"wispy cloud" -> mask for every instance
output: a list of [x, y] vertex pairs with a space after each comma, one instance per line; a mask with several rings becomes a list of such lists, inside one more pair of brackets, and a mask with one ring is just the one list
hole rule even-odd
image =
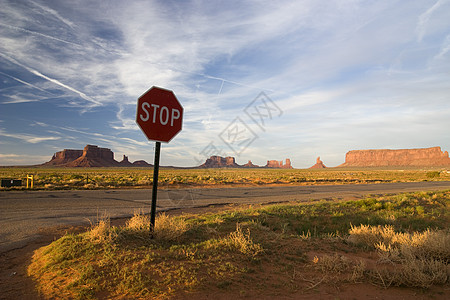
[[33, 88], [41, 91], [47, 93], [51, 94], [51, 93], [39, 87], [28, 82], [22, 80], [13, 76], [12, 76], [0, 71], [0, 75], [1, 74], [10, 78], [18, 82]]
[[444, 3], [449, 2], [448, 0], [439, 0], [435, 2], [435, 3], [419, 16], [416, 29], [417, 35], [417, 41], [420, 42], [422, 41], [426, 33], [427, 27], [431, 17], [432, 17], [433, 13], [439, 9]]
[[442, 44], [441, 48], [439, 52], [435, 57], [435, 59], [440, 59], [444, 58], [445, 55], [450, 52], [450, 35], [447, 35]]
[[35, 144], [47, 141], [55, 140], [59, 140], [60, 138], [61, 137], [51, 136], [37, 136], [28, 134], [18, 133], [9, 133], [5, 131], [5, 129], [0, 128], [0, 136], [2, 136], [20, 140], [27, 143]]
[[[0, 13], [0, 59], [5, 62], [0, 68], [4, 81], [0, 95], [10, 113], [15, 105], [33, 105], [33, 109], [51, 110], [63, 116], [52, 121], [38, 119], [53, 129], [74, 140], [97, 141], [121, 151], [129, 151], [135, 155], [147, 153], [148, 143], [135, 124], [135, 108], [137, 97], [154, 84], [173, 90], [185, 108], [184, 130], [166, 149], [173, 163], [188, 165], [194, 163], [193, 156], [211, 142], [218, 140], [218, 135], [261, 91], [265, 91], [284, 111], [283, 117], [273, 123], [247, 151], [248, 155], [263, 160], [267, 155], [277, 160], [289, 155], [298, 166], [309, 166], [310, 156], [314, 160], [321, 150], [333, 157], [334, 161], [323, 159], [328, 165], [338, 164], [347, 148], [384, 147], [395, 144], [394, 135], [408, 136], [418, 146], [426, 146], [432, 138], [445, 147], [450, 148], [450, 136], [440, 129], [450, 127], [450, 121], [440, 118], [434, 123], [424, 125], [425, 113], [448, 111], [448, 72], [449, 56], [448, 17], [450, 10], [449, 0], [396, 2], [388, 1], [361, 2], [323, 1], [303, 1], [259, 2], [171, 1], [55, 2], [6, 2]], [[97, 122], [76, 125], [79, 114], [87, 111]], [[16, 132], [10, 127], [13, 122], [5, 114], [2, 126], [6, 133]], [[65, 118], [72, 122], [63, 130], [51, 127]], [[397, 147], [408, 146], [408, 141], [398, 138]], [[423, 128], [440, 134], [425, 134]], [[48, 130], [41, 133], [48, 137]], [[377, 133], [377, 139], [369, 139]]]
[[91, 97], [88, 96], [84, 93], [63, 83], [58, 80], [47, 76], [34, 69], [22, 64], [13, 58], [6, 55], [0, 52], [0, 56], [9, 61], [25, 69], [29, 72], [35, 75], [55, 84], [77, 94], [83, 99], [90, 102], [95, 105], [101, 105], [100, 103]]
[[49, 156], [37, 155], [33, 155], [25, 154], [27, 155], [19, 154], [13, 154], [9, 153], [3, 154], [5, 153], [0, 153], [0, 165], [4, 166], [13, 165], [29, 165], [36, 164], [37, 162], [41, 163], [47, 161], [49, 158]]
[[0, 22], [0, 26], [3, 26], [14, 30], [23, 32], [41, 37], [48, 39], [50, 39], [63, 43], [75, 46], [82, 47], [82, 45], [68, 41], [55, 37], [45, 34], [40, 33], [35, 31], [29, 30], [22, 28], [6, 24]]
[[66, 25], [67, 25], [72, 28], [76, 27], [75, 26], [75, 24], [71, 21], [66, 18], [61, 16], [59, 12], [47, 6], [45, 6], [39, 3], [34, 1], [30, 1], [33, 5], [37, 7], [46, 13], [47, 13], [55, 17]]
[[60, 127], [61, 130], [77, 133], [88, 136], [91, 136], [98, 140], [100, 140], [107, 143], [107, 144], [111, 144], [118, 143], [118, 141], [127, 142], [125, 143], [130, 143], [136, 146], [147, 146], [149, 142], [143, 142], [139, 141], [129, 138], [120, 137], [98, 133], [93, 132], [89, 131], [85, 131], [73, 128], [67, 127]]
[[18, 95], [12, 95], [8, 96], [9, 100], [5, 100], [0, 103], [3, 104], [14, 104], [23, 103], [34, 102], [38, 102], [39, 100], [34, 97], [25, 97]]

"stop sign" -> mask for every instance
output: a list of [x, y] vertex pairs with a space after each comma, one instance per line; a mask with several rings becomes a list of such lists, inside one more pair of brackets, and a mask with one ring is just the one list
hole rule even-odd
[[138, 125], [150, 141], [151, 140], [161, 142], [169, 142], [182, 128], [183, 108], [172, 91], [154, 86], [138, 98], [136, 120]]

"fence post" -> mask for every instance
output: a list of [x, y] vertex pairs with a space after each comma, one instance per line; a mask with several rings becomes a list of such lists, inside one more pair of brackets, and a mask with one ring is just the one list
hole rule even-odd
[[33, 175], [27, 175], [27, 186], [26, 184], [27, 189], [29, 188], [33, 189], [34, 177]]

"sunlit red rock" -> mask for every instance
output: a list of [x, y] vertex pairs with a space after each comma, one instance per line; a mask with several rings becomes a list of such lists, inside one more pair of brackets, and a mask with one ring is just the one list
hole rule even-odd
[[446, 166], [450, 165], [450, 159], [447, 151], [443, 152], [440, 147], [430, 147], [432, 148], [409, 149], [405, 149], [393, 150], [389, 149], [369, 150], [354, 150], [347, 152], [345, 161], [346, 162], [339, 167], [353, 167], [393, 166]]
[[316, 164], [309, 168], [310, 169], [320, 169], [327, 168], [322, 161], [321, 162], [320, 155], [316, 160]]

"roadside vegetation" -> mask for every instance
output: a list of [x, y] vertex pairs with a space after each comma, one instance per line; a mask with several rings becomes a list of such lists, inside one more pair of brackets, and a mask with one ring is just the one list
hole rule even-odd
[[216, 295], [231, 297], [275, 297], [315, 293], [321, 288], [346, 284], [371, 284], [382, 288], [401, 287], [425, 290], [437, 286], [449, 290], [450, 236], [450, 191], [413, 193], [372, 197], [350, 201], [320, 201], [305, 203], [236, 208], [218, 213], [172, 216], [161, 214], [157, 217], [155, 231], [151, 234], [148, 215], [137, 214], [121, 226], [113, 226], [108, 219], [98, 220], [88, 231], [77, 234], [68, 234], [35, 252], [27, 273], [34, 278], [41, 295], [46, 298], [102, 299], [129, 299], [206, 298]]
[[[408, 169], [402, 170], [354, 169], [335, 168], [322, 170], [294, 169], [289, 170], [279, 169], [161, 169], [159, 175], [159, 187], [176, 187], [232, 186], [281, 184], [288, 185], [347, 184], [393, 182], [430, 181], [450, 180], [450, 173], [446, 170], [416, 170]], [[34, 189], [48, 190], [67, 189], [99, 189], [122, 188], [149, 188], [153, 181], [153, 169], [148, 168], [35, 168], [0, 168], [0, 178], [22, 179], [23, 187], [0, 188], [0, 190], [24, 189], [27, 175], [34, 175]]]

